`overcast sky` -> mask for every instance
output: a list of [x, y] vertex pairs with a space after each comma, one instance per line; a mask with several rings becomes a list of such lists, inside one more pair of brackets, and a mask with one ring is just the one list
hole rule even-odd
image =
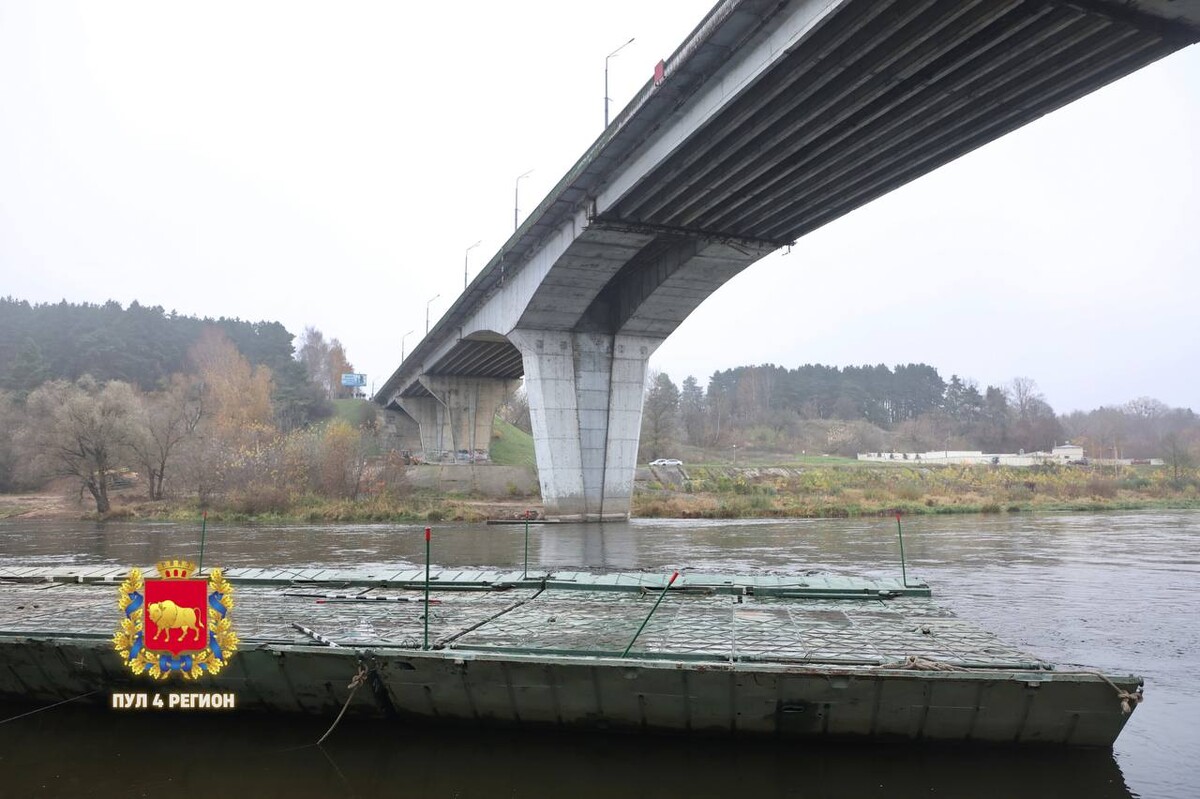
[[[608, 0], [600, 6], [549, 0], [457, 3], [343, 2], [130, 3], [0, 0], [0, 294], [40, 302], [139, 302], [193, 315], [279, 320], [296, 335], [308, 324], [340, 339], [369, 384], [384, 381], [424, 332], [427, 306], [434, 323], [461, 289], [466, 248], [472, 278], [512, 232], [515, 178], [533, 169], [520, 184], [521, 217], [535, 206], [602, 130], [605, 56], [633, 36], [635, 41], [609, 62], [614, 116], [706, 13], [711, 0]], [[747, 363], [925, 363], [987, 384], [1028, 375], [1060, 412], [1119, 403], [1144, 394], [1200, 411], [1200, 47], [1159, 62], [832, 223], [750, 268], [711, 297], [657, 352], [651, 363], [677, 380]]]

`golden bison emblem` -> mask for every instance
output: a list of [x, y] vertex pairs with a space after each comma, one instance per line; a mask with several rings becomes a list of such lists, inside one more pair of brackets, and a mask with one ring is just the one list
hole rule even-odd
[[171, 600], [164, 600], [150, 605], [149, 610], [150, 619], [156, 627], [156, 632], [152, 639], [156, 639], [165, 635], [168, 642], [170, 641], [170, 632], [176, 629], [180, 630], [179, 641], [183, 641], [186, 635], [191, 632], [197, 642], [203, 641], [203, 628], [200, 622], [199, 609], [188, 607], [181, 607]]

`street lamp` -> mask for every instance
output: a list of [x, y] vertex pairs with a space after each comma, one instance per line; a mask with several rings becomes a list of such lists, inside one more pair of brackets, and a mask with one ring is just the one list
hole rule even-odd
[[403, 362], [405, 355], [405, 341], [406, 337], [415, 331], [411, 330], [402, 335], [402, 356], [401, 361]]
[[481, 244], [481, 241], [478, 241], [466, 248], [464, 255], [464, 291], [466, 290], [468, 283], [468, 256], [470, 251]]
[[522, 178], [528, 178], [529, 174], [534, 172], [532, 168], [525, 174], [521, 175], [517, 175], [517, 179], [514, 185], [512, 185], [512, 233], [516, 233], [518, 228], [517, 219], [517, 192], [520, 191]]
[[604, 84], [604, 125], [607, 129], [609, 122], [609, 103], [610, 99], [608, 95], [608, 64], [609, 60], [617, 55], [622, 49], [630, 44], [635, 40], [632, 36], [628, 41], [619, 47], [607, 56], [605, 60]]
[[514, 190], [514, 233], [519, 227], [518, 221], [519, 209], [518, 211], [519, 181], [532, 173], [532, 169], [516, 178]]
[[430, 304], [439, 297], [440, 297], [440, 293], [433, 297], [427, 302], [426, 309], [426, 319], [425, 334], [427, 335], [429, 331], [429, 314]]

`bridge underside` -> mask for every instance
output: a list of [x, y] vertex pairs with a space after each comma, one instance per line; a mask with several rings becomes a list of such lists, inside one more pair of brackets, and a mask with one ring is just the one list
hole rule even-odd
[[1116, 5], [1093, 2], [1055, 3], [1038, 0], [851, 0], [843, 4], [751, 86], [663, 159], [601, 217], [761, 240], [792, 241], [867, 202], [1195, 40], [1195, 33]]
[[490, 429], [491, 412], [517, 377], [525, 376], [544, 503], [549, 515], [587, 520], [628, 516], [648, 355], [711, 293], [760, 257], [939, 166], [1200, 38], [1199, 4], [1147, 0], [723, 0], [666, 63], [662, 84], [647, 85], [557, 186], [383, 388], [383, 403], [402, 406], [418, 419], [427, 449], [478, 450]]

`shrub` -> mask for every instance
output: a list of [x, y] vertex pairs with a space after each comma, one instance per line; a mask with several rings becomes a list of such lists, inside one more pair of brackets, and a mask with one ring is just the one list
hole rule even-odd
[[291, 497], [285, 489], [275, 485], [259, 483], [250, 485], [244, 490], [233, 493], [230, 497], [228, 505], [234, 512], [249, 515], [260, 515], [268, 513], [282, 513], [287, 511], [291, 504]]

